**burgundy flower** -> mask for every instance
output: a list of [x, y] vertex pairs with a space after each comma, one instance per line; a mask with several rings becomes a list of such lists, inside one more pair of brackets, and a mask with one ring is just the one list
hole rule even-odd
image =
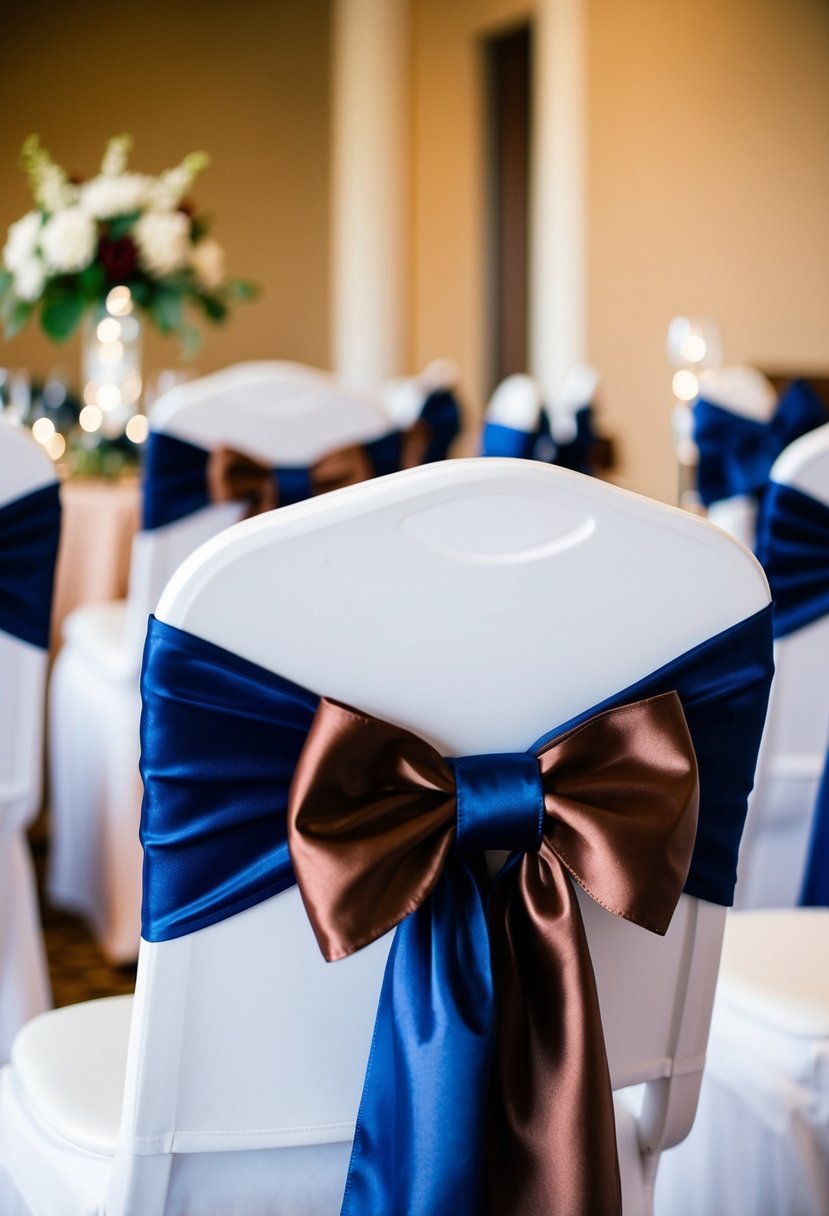
[[134, 270], [137, 257], [135, 244], [130, 236], [114, 239], [102, 237], [99, 248], [99, 259], [106, 273], [108, 281], [115, 283], [123, 282]]

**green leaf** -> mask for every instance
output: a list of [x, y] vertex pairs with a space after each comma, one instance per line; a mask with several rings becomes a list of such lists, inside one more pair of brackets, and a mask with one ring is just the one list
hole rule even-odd
[[11, 296], [4, 301], [3, 316], [4, 330], [7, 338], [12, 338], [26, 326], [33, 312], [35, 304], [20, 300]]
[[107, 232], [110, 239], [118, 240], [131, 234], [132, 229], [140, 215], [140, 211], [134, 209], [134, 211], [113, 217], [108, 221]]
[[167, 334], [180, 331], [183, 324], [183, 299], [181, 293], [164, 288], [159, 288], [153, 296], [149, 305], [149, 313], [154, 323], [161, 332]]
[[138, 306], [146, 309], [149, 305], [152, 292], [150, 284], [144, 278], [137, 278], [135, 279], [130, 279], [126, 284]]
[[80, 273], [79, 278], [80, 289], [83, 296], [87, 301], [94, 301], [102, 299], [106, 293], [106, 275], [102, 266], [98, 262], [93, 262]]
[[233, 279], [228, 282], [226, 292], [229, 299], [241, 301], [249, 301], [258, 297], [261, 293], [261, 289], [259, 285], [248, 280]]
[[68, 292], [55, 292], [45, 296], [40, 317], [41, 328], [50, 339], [59, 342], [65, 341], [74, 333], [84, 314], [86, 303], [82, 295]]
[[220, 322], [226, 319], [228, 310], [226, 304], [219, 298], [205, 294], [200, 297], [200, 303], [207, 318], [214, 322]]
[[13, 276], [9, 271], [2, 270], [0, 273], [0, 300], [4, 298], [11, 288], [13, 283]]

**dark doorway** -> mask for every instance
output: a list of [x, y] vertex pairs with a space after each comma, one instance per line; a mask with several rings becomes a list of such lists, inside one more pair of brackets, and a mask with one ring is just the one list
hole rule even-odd
[[529, 161], [530, 153], [532, 33], [528, 25], [487, 40], [485, 49], [487, 128], [487, 354], [486, 381], [490, 392], [507, 374], [527, 371], [529, 291]]

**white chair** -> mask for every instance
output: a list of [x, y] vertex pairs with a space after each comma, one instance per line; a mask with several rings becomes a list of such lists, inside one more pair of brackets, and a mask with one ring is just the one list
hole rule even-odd
[[[707, 369], [699, 374], [699, 397], [738, 418], [743, 418], [755, 423], [768, 424], [773, 416], [777, 403], [777, 395], [770, 381], [761, 372], [751, 367], [738, 365], [728, 367]], [[708, 504], [708, 518], [741, 541], [748, 547], [753, 549], [756, 530], [757, 503], [752, 495], [740, 494], [718, 499]]]
[[[49, 1007], [51, 998], [32, 864], [24, 832], [39, 810], [42, 791], [43, 735], [48, 654], [44, 638], [40, 646], [4, 630], [0, 623], [0, 1062], [7, 1060], [11, 1042], [18, 1028], [29, 1018]], [[16, 501], [56, 484], [54, 464], [26, 432], [0, 418], [0, 512]], [[0, 566], [3, 552], [2, 521], [0, 517]]]
[[[139, 668], [146, 620], [168, 578], [186, 556], [202, 542], [241, 518], [246, 505], [234, 502], [208, 506], [174, 522], [139, 533], [134, 540], [128, 601], [78, 608], [64, 622], [64, 645], [54, 665], [50, 694], [50, 765], [53, 833], [48, 882], [49, 897], [56, 905], [73, 909], [88, 918], [104, 954], [115, 962], [134, 961], [138, 951], [141, 865], [138, 826], [140, 795], [138, 771]], [[157, 401], [151, 416], [151, 430], [210, 450], [222, 444], [259, 457], [266, 464], [309, 465], [326, 453], [350, 444], [372, 440], [388, 432], [389, 422], [378, 402], [341, 393], [323, 373], [278, 364], [262, 363], [237, 366], [179, 385]]]
[[793, 908], [732, 912], [728, 916], [704, 1076], [696, 1122], [687, 1141], [665, 1157], [656, 1183], [656, 1211], [670, 1216], [705, 1216], [721, 1212], [733, 1216], [822, 1216], [829, 1210], [829, 980], [826, 963], [829, 952], [829, 910]]
[[[775, 671], [765, 732], [759, 756], [755, 788], [752, 794], [741, 848], [735, 908], [793, 907], [798, 901], [804, 872], [814, 805], [829, 746], [829, 617], [824, 616], [775, 641]], [[772, 469], [771, 481], [800, 491], [829, 505], [829, 424], [798, 438], [778, 457]]]
[[542, 405], [540, 388], [533, 378], [524, 374], [515, 374], [507, 377], [497, 385], [487, 405], [481, 439], [481, 456], [511, 456], [531, 458], [539, 427]]
[[[535, 463], [486, 459], [437, 463], [248, 521], [208, 542], [179, 569], [158, 604], [159, 619], [304, 685], [421, 733], [445, 754], [523, 749], [553, 724], [568, 720], [768, 604], [768, 590], [756, 562], [723, 534], [690, 516], [598, 482]], [[39, 1216], [194, 1216], [298, 1216], [338, 1212], [389, 936], [336, 965], [323, 964], [295, 887], [224, 921], [170, 941], [141, 945], [134, 1009], [123, 998], [74, 1007], [32, 1022], [15, 1043], [12, 1065], [0, 1075], [0, 1149], [9, 1216], [38, 1211]], [[665, 938], [657, 938], [581, 899], [597, 975], [614, 1088], [645, 1081], [648, 1095], [639, 1120], [618, 1107], [626, 1216], [646, 1212], [658, 1153], [684, 1136], [693, 1121], [725, 910], [685, 895]]]
[[413, 376], [389, 378], [379, 385], [378, 395], [392, 422], [404, 434], [401, 467], [407, 468], [447, 457], [455, 442], [461, 421], [461, 412], [455, 394], [459, 378], [459, 369], [452, 360], [442, 358], [431, 361], [420, 373]]

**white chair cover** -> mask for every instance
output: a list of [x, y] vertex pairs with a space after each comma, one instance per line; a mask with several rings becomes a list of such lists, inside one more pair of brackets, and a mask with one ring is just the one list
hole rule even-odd
[[[25, 835], [26, 828], [39, 810], [42, 790], [43, 736], [47, 651], [0, 630], [0, 1062], [6, 1061], [14, 1034], [27, 1019], [49, 1007], [51, 998], [31, 857]], [[20, 429], [0, 419], [0, 507], [56, 482], [54, 467], [44, 452]]]
[[[824, 617], [778, 639], [775, 645], [775, 668], [766, 727], [758, 761], [757, 775], [741, 845], [735, 908], [793, 907], [798, 902], [804, 873], [814, 805], [829, 746], [829, 617]], [[822, 502], [829, 503], [829, 424], [800, 437], [779, 456], [772, 469], [771, 481], [794, 488]]]
[[829, 1211], [829, 987], [826, 976], [826, 960], [829, 955], [829, 911], [822, 909], [782, 909], [730, 913], [727, 922], [720, 976], [712, 1020], [706, 1068], [695, 1125], [687, 1141], [665, 1157], [656, 1185], [656, 1210], [674, 1216], [707, 1216], [718, 1211], [733, 1216], [822, 1216]]
[[[706, 523], [598, 482], [532, 462], [484, 460], [433, 464], [245, 522], [205, 545], [178, 570], [158, 605], [158, 618], [314, 689], [410, 727], [450, 754], [512, 750], [766, 605], [768, 592], [755, 561]], [[53, 1216], [111, 1216], [337, 1213], [389, 937], [333, 966], [323, 964], [295, 888], [219, 923], [170, 941], [142, 944], [124, 1081], [126, 1002], [94, 1003], [31, 1023], [15, 1045], [13, 1065], [0, 1075], [0, 1162], [29, 1212]], [[693, 1120], [725, 910], [683, 895], [667, 937], [658, 938], [581, 901], [596, 971], [613, 1083], [618, 1087], [646, 1081], [648, 1098], [638, 1122], [622, 1111], [620, 1134], [628, 1216], [648, 1210], [658, 1152], [683, 1136]], [[624, 595], [607, 595], [607, 569], [624, 570]]]
[[[141, 853], [137, 835], [141, 790], [138, 773], [139, 667], [146, 622], [167, 579], [191, 551], [243, 515], [244, 504], [229, 503], [205, 508], [185, 518], [137, 535], [134, 542], [128, 602], [78, 608], [64, 623], [64, 645], [54, 665], [50, 694], [50, 766], [53, 830], [48, 886], [50, 900], [86, 916], [105, 955], [116, 963], [134, 960], [138, 952], [141, 888]], [[210, 449], [220, 444], [255, 453], [271, 464], [310, 464], [331, 449], [380, 437], [390, 426], [379, 402], [343, 394], [324, 373], [280, 363], [242, 364], [177, 386], [155, 402], [150, 421], [152, 430]]]

